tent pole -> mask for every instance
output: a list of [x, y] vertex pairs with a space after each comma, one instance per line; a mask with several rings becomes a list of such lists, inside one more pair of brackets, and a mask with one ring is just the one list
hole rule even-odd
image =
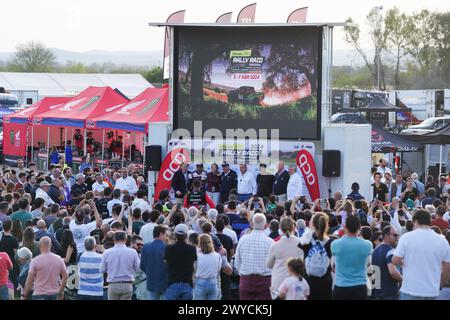
[[105, 137], [105, 129], [103, 129], [102, 146], [102, 156], [101, 169], [103, 173], [104, 161], [104, 153]]
[[124, 167], [125, 151], [125, 139], [126, 141], [125, 137], [126, 138], [125, 134], [126, 134], [124, 130], [123, 135], [122, 151], [122, 168]]
[[26, 130], [26, 148], [25, 163], [26, 165], [28, 162], [28, 151], [29, 143], [28, 130]]
[[83, 154], [85, 157], [87, 154], [87, 131], [85, 127], [84, 132], [84, 139]]
[[146, 138], [147, 138], [145, 132], [143, 135], [143, 151], [142, 149], [143, 155], [143, 163], [142, 170], [145, 177], [145, 156]]
[[50, 134], [50, 127], [48, 127], [47, 138], [47, 169], [45, 170], [48, 170], [49, 166], [49, 158], [50, 158], [49, 154], [50, 150], [49, 146]]
[[131, 132], [130, 134], [130, 138], [129, 141], [130, 139], [129, 148], [129, 157], [130, 163], [132, 158], [131, 155], [132, 157], [131, 142]]
[[35, 126], [31, 125], [31, 162], [33, 162], [34, 154], [34, 127]]
[[442, 152], [443, 146], [441, 143], [440, 147], [439, 160], [439, 176], [438, 178], [439, 180], [442, 173]]

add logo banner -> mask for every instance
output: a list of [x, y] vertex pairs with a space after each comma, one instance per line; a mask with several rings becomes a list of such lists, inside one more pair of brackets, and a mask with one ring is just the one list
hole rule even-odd
[[190, 163], [190, 153], [186, 149], [182, 148], [175, 148], [170, 152], [168, 153], [161, 166], [158, 177], [155, 190], [155, 201], [158, 201], [158, 197], [160, 192], [166, 189], [170, 191], [171, 187], [171, 183], [174, 175], [180, 168], [182, 163]]
[[309, 192], [311, 199], [314, 201], [320, 197], [320, 193], [318, 177], [315, 162], [312, 156], [308, 151], [304, 150], [300, 150], [298, 154], [296, 159], [297, 165], [302, 173], [304, 180]]

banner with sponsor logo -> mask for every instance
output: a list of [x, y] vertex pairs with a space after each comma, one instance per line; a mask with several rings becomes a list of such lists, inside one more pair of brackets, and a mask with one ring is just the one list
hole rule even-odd
[[254, 3], [244, 7], [239, 13], [237, 19], [237, 23], [242, 23], [240, 24], [249, 23], [254, 23], [255, 21], [256, 5], [258, 4]]
[[3, 130], [3, 154], [10, 156], [16, 156], [25, 157], [26, 153], [27, 141], [27, 134], [28, 124], [20, 124], [12, 123], [5, 120]]
[[303, 176], [303, 179], [308, 189], [310, 197], [313, 201], [319, 198], [320, 196], [319, 182], [315, 163], [314, 159], [311, 154], [304, 150], [299, 150], [296, 161], [299, 168]]
[[162, 163], [159, 173], [156, 185], [155, 192], [155, 201], [157, 201], [159, 196], [160, 192], [166, 189], [170, 191], [171, 189], [171, 183], [174, 175], [180, 168], [182, 163], [190, 163], [190, 156], [188, 151], [183, 148], [175, 148], [169, 152], [166, 157]]

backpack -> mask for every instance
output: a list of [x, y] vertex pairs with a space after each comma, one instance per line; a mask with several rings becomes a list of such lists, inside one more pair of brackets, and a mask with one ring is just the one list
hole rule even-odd
[[311, 240], [311, 247], [305, 260], [305, 264], [306, 272], [309, 276], [319, 277], [323, 277], [327, 272], [330, 264], [330, 260], [327, 254], [326, 250], [320, 241], [316, 241], [313, 237]]

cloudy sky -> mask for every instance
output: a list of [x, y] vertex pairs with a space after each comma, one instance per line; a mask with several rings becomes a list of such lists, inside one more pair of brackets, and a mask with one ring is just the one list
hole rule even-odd
[[[36, 0], [2, 1], [0, 24], [2, 32], [0, 40], [0, 51], [13, 51], [17, 44], [33, 40], [39, 40], [49, 47], [81, 52], [91, 50], [137, 51], [162, 50], [163, 42], [163, 29], [148, 26], [148, 22], [163, 22], [169, 14], [177, 10], [186, 9], [186, 22], [213, 22], [222, 13], [233, 11], [233, 22], [241, 8], [253, 0], [229, 0], [225, 1], [207, 0], [166, 0], [162, 1], [146, 0]], [[366, 15], [372, 7], [382, 5], [385, 10], [395, 6], [408, 13], [425, 8], [434, 11], [450, 11], [450, 1], [444, 0], [339, 0], [259, 0], [256, 13], [256, 22], [284, 22], [291, 11], [301, 6], [309, 6], [308, 22], [343, 22], [349, 15], [363, 27]], [[342, 39], [342, 30], [336, 29], [334, 43], [335, 49], [344, 49], [348, 48]]]

